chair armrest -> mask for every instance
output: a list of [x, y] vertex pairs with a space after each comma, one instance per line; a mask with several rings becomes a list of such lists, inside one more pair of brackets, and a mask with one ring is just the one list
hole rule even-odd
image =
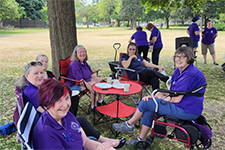
[[98, 71], [99, 73], [100, 69], [96, 70], [94, 70], [93, 73], [96, 73], [97, 77], [98, 75]]
[[[84, 81], [83, 79], [79, 80], [72, 79], [62, 76], [59, 77], [62, 79], [68, 80], [76, 82], [77, 85], [81, 85], [80, 84], [81, 82], [85, 82]], [[77, 83], [78, 83], [78, 84], [77, 84]]]
[[116, 70], [121, 71], [121, 70], [130, 71], [136, 73], [137, 78], [138, 82], [140, 78], [139, 77], [139, 73], [141, 73], [137, 71], [129, 68], [118, 67], [114, 67]]

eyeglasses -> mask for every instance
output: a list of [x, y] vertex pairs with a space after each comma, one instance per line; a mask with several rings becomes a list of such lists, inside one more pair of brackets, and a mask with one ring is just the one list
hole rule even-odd
[[174, 59], [178, 58], [182, 60], [186, 57], [188, 57], [186, 55], [182, 55], [178, 56], [177, 55], [173, 56], [174, 58]]
[[129, 50], [133, 50], [136, 51], [136, 49], [129, 48]]
[[35, 61], [29, 63], [25, 66], [25, 70], [29, 69], [31, 66], [38, 66], [36, 65], [42, 66], [42, 63], [40, 62], [33, 62]]

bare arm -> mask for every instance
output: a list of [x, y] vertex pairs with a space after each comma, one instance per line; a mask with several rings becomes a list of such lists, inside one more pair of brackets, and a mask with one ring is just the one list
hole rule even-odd
[[165, 68], [154, 64], [147, 62], [149, 61], [144, 60], [142, 61], [144, 66], [148, 67], [152, 67], [157, 68], [163, 71], [164, 69], [165, 71]]
[[151, 42], [150, 40], [149, 44], [154, 44], [156, 42], [157, 38], [158, 37], [152, 37]]
[[[167, 93], [160, 92], [156, 93], [154, 97], [157, 98], [162, 99], [166, 101], [168, 101], [172, 103], [179, 103], [182, 99], [184, 95], [181, 95], [176, 97], [172, 97], [172, 98], [168, 96], [170, 94]], [[153, 96], [149, 95], [142, 98], [143, 101], [148, 101], [149, 98], [153, 98], [151, 97]]]
[[131, 43], [132, 39], [129, 39], [128, 43]]
[[196, 36], [200, 34], [200, 31], [195, 31], [195, 34]]
[[215, 35], [215, 39], [218, 35], [218, 34], [217, 32]]
[[131, 56], [127, 59], [129, 60], [124, 60], [123, 59], [122, 64], [124, 68], [128, 68], [129, 67], [131, 62], [133, 58], [136, 59], [137, 59], [137, 56], [135, 55]]

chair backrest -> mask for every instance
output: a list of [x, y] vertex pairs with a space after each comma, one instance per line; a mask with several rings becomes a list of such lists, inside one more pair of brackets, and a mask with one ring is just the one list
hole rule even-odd
[[[121, 70], [121, 75], [120, 73], [121, 79], [126, 81], [131, 80], [129, 78], [128, 71], [125, 70]], [[127, 54], [125, 53], [120, 53], [119, 62], [119, 67], [123, 67], [122, 62], [122, 58], [125, 57], [123, 56]]]
[[65, 59], [61, 59], [58, 61], [60, 73], [60, 76], [62, 76], [66, 77], [67, 75], [68, 69], [71, 62], [70, 58], [72, 57], [70, 55], [69, 57]]
[[183, 45], [187, 45], [185, 46], [189, 47], [193, 48], [193, 38], [191, 37], [177, 37], [175, 41], [176, 50]]
[[33, 142], [32, 140], [33, 130], [37, 122], [38, 122], [39, 116], [37, 112], [31, 103], [28, 102], [25, 106], [23, 111], [18, 121], [17, 125], [18, 133], [26, 146], [29, 150], [32, 150], [33, 148]]
[[24, 106], [22, 89], [21, 89], [16, 86], [15, 88], [15, 92], [17, 100], [17, 105], [14, 111], [14, 123], [17, 128], [17, 123], [23, 110]]

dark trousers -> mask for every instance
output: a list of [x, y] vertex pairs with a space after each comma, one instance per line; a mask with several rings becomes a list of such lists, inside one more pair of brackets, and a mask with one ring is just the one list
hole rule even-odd
[[79, 102], [79, 98], [80, 99], [78, 95], [76, 96], [72, 96], [71, 99], [71, 106], [69, 110], [72, 114], [76, 117], [78, 109]]
[[84, 131], [87, 137], [88, 136], [92, 136], [96, 138], [98, 140], [100, 136], [101, 135], [99, 131], [95, 130], [91, 125], [86, 119], [87, 118], [81, 117], [83, 116], [78, 116], [77, 118], [76, 116], [76, 120], [80, 123], [80, 125]]
[[[151, 69], [147, 69], [147, 68], [143, 70], [139, 73], [140, 81], [147, 83], [151, 85], [152, 85], [152, 89], [154, 90], [159, 88], [159, 79], [163, 81], [164, 82], [166, 82], [169, 78], [168, 76], [164, 76], [164, 75], [158, 72]], [[135, 79], [133, 80], [136, 80], [136, 76], [134, 77]]]
[[158, 49], [153, 49], [152, 56], [152, 63], [156, 65], [158, 65], [159, 59], [159, 55], [162, 49], [163, 48], [156, 48]]
[[143, 57], [146, 61], [147, 59], [148, 51], [149, 47], [147, 46], [138, 46], [138, 53], [141, 57], [141, 53], [143, 52]]

